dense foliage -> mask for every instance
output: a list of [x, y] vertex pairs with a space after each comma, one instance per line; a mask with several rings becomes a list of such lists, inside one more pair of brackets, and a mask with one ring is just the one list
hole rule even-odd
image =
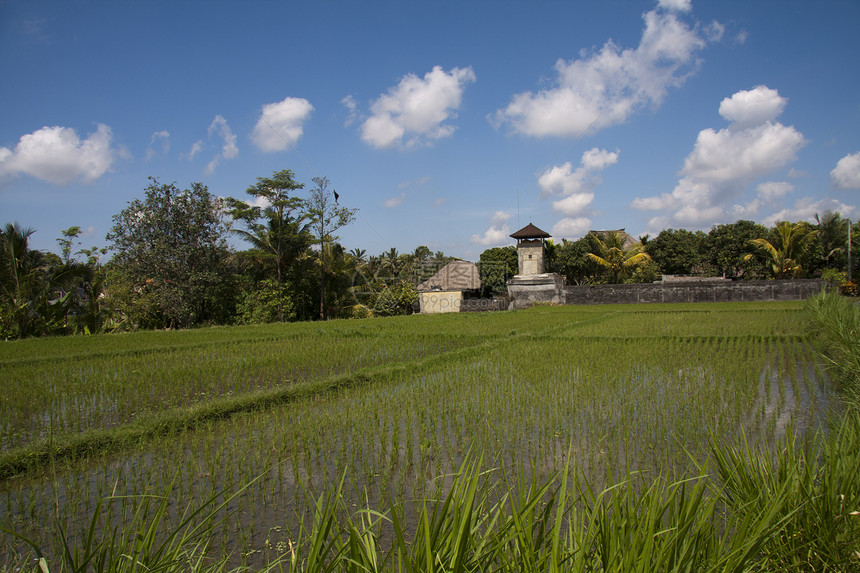
[[[375, 257], [358, 248], [347, 251], [338, 241], [337, 231], [355, 220], [356, 210], [340, 204], [339, 196], [325, 177], [313, 178], [314, 187], [307, 193], [292, 171], [282, 169], [246, 188], [250, 200], [214, 197], [198, 182], [185, 189], [150, 178], [143, 195], [114, 216], [105, 248], [76, 249], [81, 227], [71, 226], [57, 239], [60, 255], [29, 249], [29, 239], [35, 231], [10, 222], [0, 233], [0, 339], [59, 334], [315, 320], [411, 314], [418, 308], [417, 287], [454, 258], [421, 245], [409, 254], [391, 248]], [[856, 277], [860, 274], [860, 223], [851, 227], [853, 254], [849, 270], [848, 221], [838, 213], [826, 212], [816, 216], [816, 224], [783, 222], [770, 229], [747, 220], [714, 226], [708, 233], [671, 228], [635, 241], [622, 232], [592, 233], [576, 241], [546, 242], [546, 271], [558, 273], [571, 285], [655, 281], [663, 274], [752, 279], [823, 277], [849, 294], [857, 295]], [[485, 249], [478, 262], [483, 297], [505, 294], [507, 280], [519, 271], [515, 246]], [[248, 248], [237, 250], [228, 243], [228, 236], [238, 237]]]

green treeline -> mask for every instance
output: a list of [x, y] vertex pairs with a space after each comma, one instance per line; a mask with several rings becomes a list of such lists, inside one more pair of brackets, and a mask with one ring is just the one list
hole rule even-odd
[[[282, 169], [248, 187], [245, 199], [215, 197], [199, 182], [186, 189], [151, 178], [142, 195], [115, 216], [104, 248], [77, 249], [81, 227], [71, 226], [57, 239], [59, 254], [29, 249], [29, 239], [36, 230], [8, 222], [0, 232], [0, 339], [50, 335], [349, 318], [410, 314], [419, 301], [415, 287], [453, 259], [422, 245], [409, 254], [392, 249], [373, 257], [363, 249], [344, 249], [336, 232], [355, 221], [356, 211], [338, 203], [339, 196], [325, 177], [314, 178], [307, 193], [291, 171]], [[591, 233], [578, 241], [547, 242], [547, 271], [560, 273], [570, 285], [653, 281], [663, 274], [718, 276], [741, 279], [824, 277], [844, 286], [845, 293], [856, 294], [856, 285], [846, 279], [859, 273], [858, 256], [853, 256], [850, 271], [847, 244], [849, 221], [829, 211], [818, 217], [816, 224], [782, 222], [770, 229], [746, 220], [713, 227], [709, 233], [669, 229], [652, 238], [644, 235], [638, 241], [621, 232]], [[517, 272], [517, 252], [513, 246], [486, 249], [478, 262], [485, 296], [505, 293], [507, 280]], [[855, 253], [860, 242], [860, 224], [850, 228]], [[241, 251], [230, 246], [229, 238], [238, 238], [248, 247]]]

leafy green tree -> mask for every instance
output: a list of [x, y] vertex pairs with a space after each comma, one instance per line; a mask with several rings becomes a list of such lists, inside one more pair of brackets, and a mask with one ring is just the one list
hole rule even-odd
[[319, 318], [324, 321], [327, 317], [326, 308], [326, 274], [330, 271], [331, 247], [338, 238], [334, 233], [338, 230], [354, 221], [357, 209], [351, 209], [338, 205], [336, 197], [328, 179], [324, 177], [314, 177], [315, 186], [310, 192], [310, 197], [307, 203], [307, 213], [315, 243], [318, 247], [319, 285]]
[[710, 272], [716, 275], [731, 278], [753, 278], [764, 276], [767, 270], [761, 259], [754, 257], [747, 257], [758, 249], [751, 241], [755, 239], [766, 238], [769, 230], [763, 226], [748, 220], [739, 220], [734, 223], [714, 226], [703, 241], [703, 262], [710, 267]]
[[[257, 183], [246, 190], [255, 200], [253, 205], [234, 198], [227, 198], [228, 210], [234, 220], [243, 223], [245, 228], [231, 230], [252, 245], [253, 251], [244, 260], [252, 261], [266, 269], [264, 276], [272, 276], [273, 281], [264, 280], [253, 287], [270, 291], [259, 295], [248, 293], [249, 300], [262, 300], [274, 302], [277, 311], [272, 320], [283, 321], [296, 316], [292, 310], [278, 305], [286, 301], [295, 299], [296, 280], [300, 270], [300, 261], [304, 258], [311, 243], [305, 201], [291, 194], [305, 186], [295, 181], [293, 171], [282, 170], [274, 173], [271, 178], [257, 178]], [[264, 312], [256, 317], [267, 316]]]
[[73, 226], [60, 232], [64, 237], [61, 239], [56, 239], [61, 248], [62, 258], [65, 264], [70, 264], [72, 261], [72, 251], [74, 247], [75, 240], [81, 234], [81, 228], [78, 226]]
[[289, 289], [273, 279], [264, 279], [245, 289], [243, 295], [236, 305], [236, 323], [241, 324], [261, 324], [295, 319], [295, 313]]
[[586, 258], [595, 263], [604, 270], [610, 283], [620, 283], [634, 272], [636, 268], [646, 263], [650, 258], [640, 243], [625, 248], [623, 235], [616, 231], [609, 231], [602, 238], [592, 233], [588, 235], [591, 244], [590, 251], [586, 254]]
[[595, 277], [601, 274], [601, 268], [593, 261], [585, 256], [590, 252], [591, 244], [588, 236], [575, 241], [564, 240], [555, 247], [553, 258], [548, 263], [548, 271], [557, 273], [565, 278], [567, 284], [578, 285], [593, 281]]
[[151, 177], [143, 200], [135, 199], [120, 213], [113, 217], [114, 226], [106, 237], [114, 254], [113, 263], [126, 282], [125, 286], [153, 296], [159, 312], [161, 327], [189, 327], [210, 320], [214, 315], [211, 308], [227, 273], [224, 263], [228, 254], [225, 237], [227, 230], [222, 218], [222, 205], [202, 184], [193, 183], [190, 189], [181, 190], [174, 184], [160, 184], [157, 179]]
[[699, 232], [695, 233], [682, 229], [667, 229], [662, 231], [655, 237], [648, 240], [644, 247], [646, 252], [654, 262], [662, 273], [674, 275], [691, 275], [700, 270], [703, 262], [702, 251], [702, 246], [705, 237], [704, 233]]
[[496, 247], [485, 250], [480, 256], [478, 264], [479, 275], [481, 282], [481, 289], [484, 296], [507, 293], [507, 280], [518, 273], [518, 257], [516, 248], [511, 246]]
[[381, 316], [390, 316], [397, 315], [412, 314], [419, 299], [419, 295], [414, 286], [405, 280], [398, 280], [393, 282], [386, 284], [379, 290], [373, 308], [374, 314]]
[[80, 268], [75, 264], [65, 264], [56, 255], [29, 248], [29, 240], [35, 230], [21, 227], [16, 223], [8, 223], [0, 232], [0, 333], [5, 337], [25, 337], [66, 332], [67, 326], [66, 319], [71, 307], [71, 292], [79, 276]]
[[792, 223], [783, 220], [777, 224], [774, 230], [773, 236], [770, 240], [763, 238], [753, 239], [749, 242], [758, 249], [758, 254], [749, 254], [745, 258], [761, 257], [769, 264], [775, 277], [780, 278], [799, 277], [803, 271], [800, 260], [804, 253], [818, 236], [818, 230], [812, 229], [810, 225], [804, 222]]

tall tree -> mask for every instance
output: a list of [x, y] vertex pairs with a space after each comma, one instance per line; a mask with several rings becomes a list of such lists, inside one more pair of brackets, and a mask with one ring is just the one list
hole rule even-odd
[[507, 292], [507, 280], [518, 273], [518, 257], [516, 247], [510, 246], [489, 248], [480, 254], [478, 265], [482, 294], [486, 296], [494, 294], [501, 294]]
[[8, 223], [0, 232], [0, 332], [4, 336], [20, 337], [63, 332], [66, 326], [66, 318], [70, 309], [70, 294], [79, 275], [78, 265], [64, 264], [60, 258], [52, 254], [29, 248], [29, 239], [36, 230], [21, 227], [16, 223]]
[[816, 214], [820, 242], [823, 249], [825, 267], [840, 269], [845, 267], [846, 257], [849, 234], [848, 225], [848, 219], [843, 219], [839, 212], [825, 211], [822, 215]]
[[[800, 260], [806, 250], [818, 235], [818, 231], [812, 229], [806, 222], [791, 223], [783, 220], [776, 225], [774, 235], [770, 240], [763, 238], [753, 239], [748, 241], [758, 249], [758, 256], [762, 257], [769, 263], [776, 278], [786, 278], [799, 276], [803, 270]], [[750, 254], [745, 257], [749, 259], [757, 255]]]
[[769, 230], [762, 225], [746, 220], [739, 220], [734, 223], [714, 226], [703, 241], [703, 261], [711, 267], [711, 272], [729, 278], [746, 278], [762, 276], [767, 272], [760, 259], [746, 256], [756, 252], [757, 247], [750, 241], [754, 239], [766, 238]]
[[655, 238], [649, 238], [643, 248], [657, 265], [662, 273], [674, 275], [691, 275], [702, 266], [702, 246], [705, 236], [702, 232], [695, 233], [682, 229], [668, 229], [661, 231]]
[[263, 288], [274, 287], [275, 292], [262, 294], [262, 300], [274, 302], [278, 322], [286, 319], [285, 305], [292, 305], [294, 296], [285, 284], [290, 277], [297, 261], [307, 249], [311, 240], [307, 225], [308, 216], [304, 211], [306, 201], [291, 194], [305, 186], [295, 181], [293, 172], [289, 170], [275, 171], [271, 178], [257, 178], [257, 183], [245, 191], [254, 198], [254, 205], [231, 197], [227, 199], [229, 211], [233, 218], [244, 223], [246, 229], [233, 229], [234, 232], [249, 242], [258, 253], [262, 263], [273, 270], [274, 286], [269, 280], [262, 283]]
[[586, 254], [586, 258], [600, 266], [607, 274], [611, 283], [620, 283], [638, 267], [651, 260], [648, 254], [644, 251], [644, 247], [638, 243], [628, 247], [624, 246], [625, 239], [623, 235], [616, 231], [608, 231], [602, 238], [593, 233], [589, 234], [589, 239], [591, 243], [591, 251]]
[[223, 205], [202, 184], [193, 183], [190, 189], [181, 190], [174, 184], [160, 184], [156, 178], [150, 178], [143, 200], [135, 199], [122, 211], [113, 217], [114, 226], [106, 237], [114, 254], [113, 265], [129, 279], [135, 292], [153, 294], [160, 313], [163, 326], [188, 327], [208, 319], [207, 311], [223, 278], [221, 274], [227, 250], [225, 237], [227, 230], [222, 218]]
[[600, 274], [600, 267], [592, 260], [585, 256], [592, 248], [589, 236], [587, 236], [575, 241], [563, 239], [561, 244], [556, 246], [553, 259], [548, 262], [548, 270], [559, 274], [565, 277], [568, 284], [582, 284], [593, 279]]
[[350, 209], [339, 205], [334, 190], [330, 188], [330, 181], [324, 177], [316, 177], [312, 179], [316, 187], [310, 190], [310, 195], [307, 205], [307, 212], [310, 218], [310, 225], [314, 238], [314, 242], [319, 246], [320, 290], [320, 297], [319, 318], [324, 321], [326, 317], [325, 301], [326, 297], [326, 279], [328, 252], [331, 246], [338, 238], [334, 233], [354, 220], [357, 209]]

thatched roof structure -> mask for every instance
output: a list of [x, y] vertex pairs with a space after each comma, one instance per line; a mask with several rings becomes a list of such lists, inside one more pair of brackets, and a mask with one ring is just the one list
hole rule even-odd
[[616, 230], [604, 230], [600, 231], [590, 230], [589, 233], [595, 235], [604, 242], [611, 232], [619, 234], [623, 241], [623, 248], [626, 250], [632, 247], [640, 244], [640, 242], [627, 233], [624, 228]]
[[481, 285], [477, 266], [473, 263], [466, 261], [459, 260], [450, 262], [432, 276], [427, 280], [416, 287], [417, 292], [442, 291], [463, 291], [480, 289]]

